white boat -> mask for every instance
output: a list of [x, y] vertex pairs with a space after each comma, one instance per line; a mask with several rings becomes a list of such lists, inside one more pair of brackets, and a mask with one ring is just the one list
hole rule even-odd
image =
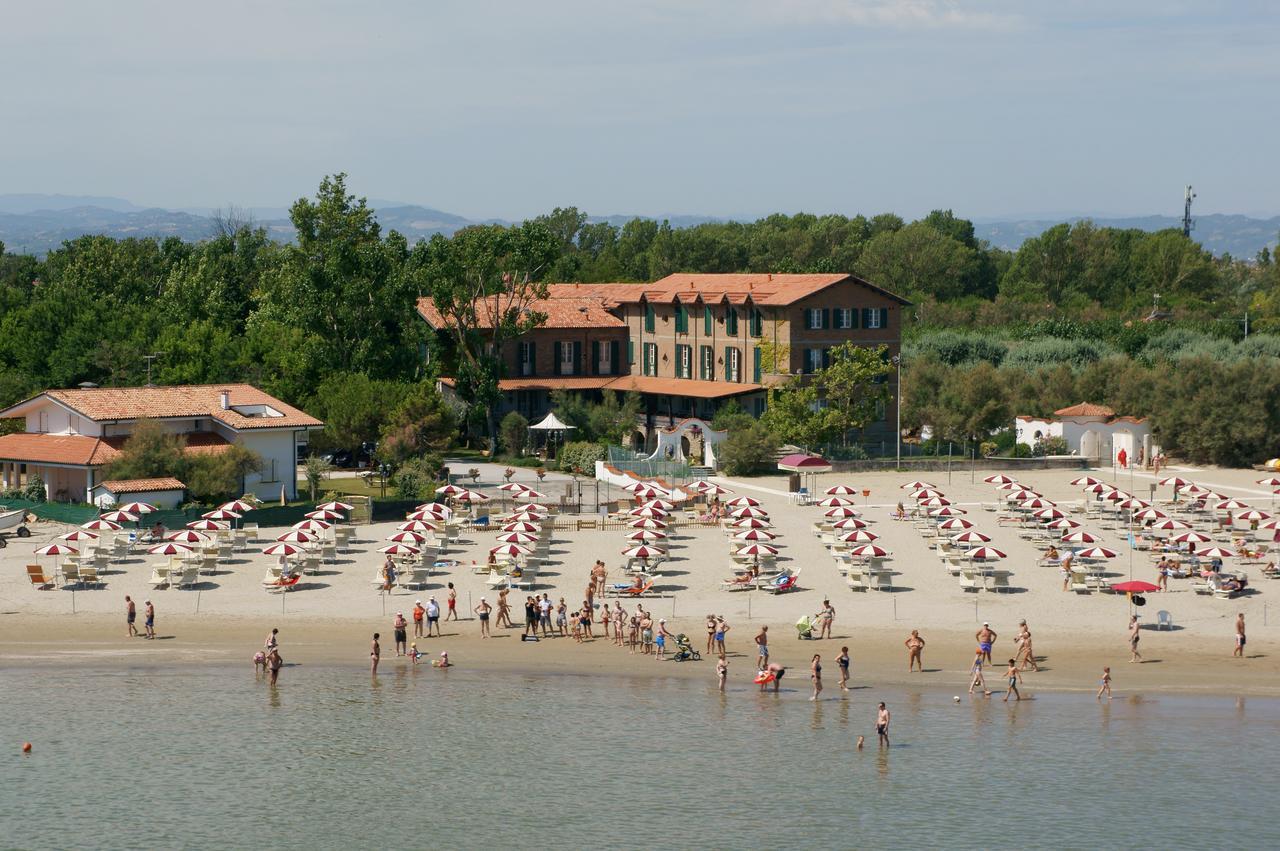
[[21, 509], [7, 511], [0, 509], [0, 531], [7, 530], [22, 525], [25, 517], [26, 511]]

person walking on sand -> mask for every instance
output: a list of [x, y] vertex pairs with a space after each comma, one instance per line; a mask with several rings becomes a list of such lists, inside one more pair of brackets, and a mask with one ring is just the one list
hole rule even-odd
[[718, 690], [724, 693], [726, 684], [728, 667], [728, 660], [724, 657], [719, 657], [716, 667], [716, 671], [718, 682]]
[[891, 715], [884, 702], [880, 702], [877, 710], [876, 727], [879, 743], [882, 747], [886, 747], [890, 745], [889, 734]]
[[1243, 658], [1244, 649], [1246, 644], [1245, 623], [1245, 617], [1242, 611], [1238, 615], [1235, 626], [1236, 636], [1235, 634], [1236, 644], [1232, 655], [1235, 657]]
[[755, 638], [755, 642], [758, 646], [757, 669], [763, 669], [767, 666], [769, 658], [768, 637], [767, 632], [768, 628], [765, 624]]
[[154, 639], [156, 635], [154, 627], [155, 623], [155, 609], [153, 604], [149, 600], [144, 602], [144, 621], [145, 637], [148, 639]]
[[714, 634], [716, 649], [721, 656], [726, 655], [725, 640], [727, 633], [730, 628], [722, 615], [717, 617], [716, 624], [716, 631]]
[[136, 605], [129, 595], [125, 595], [126, 607], [127, 637], [135, 637], [139, 634], [136, 628]]
[[923, 672], [922, 653], [925, 646], [925, 641], [919, 634], [918, 630], [913, 630], [905, 643], [909, 653], [909, 673], [918, 665], [920, 672]]
[[844, 691], [849, 691], [848, 687], [850, 667], [849, 647], [845, 646], [841, 648], [841, 652], [836, 661], [840, 672], [840, 688]]
[[980, 648], [975, 650], [975, 658], [971, 668], [971, 684], [970, 682], [968, 693], [973, 694], [975, 688], [981, 686], [984, 696], [990, 696], [991, 692], [986, 685], [983, 673], [984, 657]]
[[665, 647], [667, 638], [673, 637], [666, 627], [666, 620], [660, 618], [654, 639], [656, 650], [655, 658], [659, 661], [665, 660]]
[[538, 606], [533, 597], [527, 595], [525, 606], [525, 628], [522, 639], [531, 635], [536, 638], [539, 617], [538, 610]]
[[415, 600], [412, 616], [414, 624], [414, 638], [423, 637], [423, 624], [425, 613], [425, 609], [422, 604], [421, 600]]
[[828, 599], [824, 599], [823, 603], [823, 607], [820, 614], [820, 629], [819, 638], [831, 638], [831, 631], [835, 614], [834, 608]]
[[273, 647], [270, 651], [267, 657], [267, 665], [270, 677], [269, 681], [272, 686], [277, 684], [279, 671], [283, 664], [283, 660], [279, 653], [278, 648]]
[[1140, 627], [1138, 617], [1135, 613], [1131, 618], [1129, 625], [1129, 643], [1131, 651], [1131, 657], [1130, 662], [1141, 662], [1142, 658], [1138, 650], [1140, 638]]
[[1008, 702], [1009, 695], [1012, 693], [1018, 702], [1022, 699], [1017, 687], [1021, 677], [1015, 659], [1008, 659], [1008, 666], [1005, 675], [1008, 687], [1005, 695], [1003, 701]]
[[430, 596], [426, 607], [427, 627], [427, 633], [426, 637], [432, 637], [433, 631], [437, 638], [442, 636], [441, 628], [439, 624], [440, 616], [440, 607], [434, 596]]
[[1031, 633], [1024, 619], [1020, 623], [1020, 632], [1015, 638], [1015, 643], [1018, 647], [1018, 657], [1021, 661], [1020, 670], [1027, 670], [1028, 665], [1033, 672], [1040, 672], [1033, 649]]
[[823, 691], [821, 658], [820, 654], [814, 654], [811, 661], [811, 680], [813, 687], [813, 692], [810, 698], [811, 701], [816, 701], [819, 694]]
[[991, 629], [989, 623], [984, 622], [982, 626], [975, 634], [978, 645], [983, 651], [985, 663], [992, 664], [991, 654], [992, 648], [997, 637], [995, 631]]
[[376, 675], [381, 653], [379, 640], [380, 638], [380, 633], [374, 633], [372, 639], [370, 656], [371, 660], [371, 674]]
[[480, 603], [475, 607], [475, 611], [478, 616], [480, 623], [481, 637], [486, 638], [490, 637], [490, 629], [489, 622], [492, 606], [488, 604], [485, 597], [480, 597]]
[[395, 647], [395, 656], [405, 655], [408, 649], [407, 632], [407, 622], [402, 613], [397, 611], [393, 621], [393, 631]]
[[1101, 681], [1101, 685], [1096, 695], [1096, 699], [1100, 699], [1105, 692], [1109, 700], [1112, 698], [1111, 683], [1111, 672], [1109, 667], [1104, 667]]
[[498, 598], [498, 607], [496, 619], [496, 625], [500, 627], [512, 627], [513, 625], [510, 619], [510, 605], [508, 601], [509, 588], [504, 588], [499, 591]]
[[457, 600], [457, 593], [453, 583], [448, 581], [447, 586], [448, 593], [447, 598], [447, 614], [445, 620], [451, 620], [458, 621], [458, 617], [456, 608]]

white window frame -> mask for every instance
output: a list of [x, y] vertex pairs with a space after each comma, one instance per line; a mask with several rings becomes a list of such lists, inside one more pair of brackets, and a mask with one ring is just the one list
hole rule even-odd
[[680, 378], [692, 378], [692, 347], [688, 345], [681, 345], [680, 350]]
[[879, 308], [872, 308], [868, 310], [866, 328], [873, 330], [882, 328], [881, 321], [881, 313]]
[[853, 308], [837, 308], [837, 328], [845, 330], [853, 328]]
[[726, 366], [728, 373], [726, 377], [729, 382], [740, 382], [740, 365], [741, 353], [736, 347], [729, 350], [729, 357]]
[[820, 330], [822, 326], [822, 312], [821, 308], [807, 308], [805, 311], [805, 330]]
[[714, 380], [714, 366], [715, 360], [714, 349], [710, 346], [702, 346], [701, 369], [699, 378], [707, 377], [707, 380]]
[[612, 369], [611, 352], [611, 341], [601, 341], [599, 345], [600, 355], [598, 366], [598, 370], [603, 374], [611, 374]]
[[528, 342], [520, 342], [520, 370], [522, 376], [528, 376], [533, 375], [535, 370], [534, 355], [534, 347], [532, 343]]
[[658, 372], [658, 364], [657, 362], [658, 348], [656, 343], [644, 343], [650, 355], [648, 359], [649, 370], [646, 374], [650, 376], [657, 376]]
[[558, 344], [560, 348], [559, 355], [560, 375], [572, 375], [576, 374], [575, 369], [576, 365], [573, 356], [573, 341], [560, 341]]
[[805, 349], [805, 356], [807, 369], [806, 371], [810, 373], [815, 373], [822, 369], [823, 363], [822, 349], [816, 348]]

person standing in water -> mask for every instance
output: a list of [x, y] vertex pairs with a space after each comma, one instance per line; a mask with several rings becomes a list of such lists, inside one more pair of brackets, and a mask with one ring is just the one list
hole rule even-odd
[[1008, 702], [1009, 695], [1013, 694], [1018, 702], [1022, 699], [1017, 687], [1021, 677], [1017, 665], [1016, 660], [1012, 658], [1008, 660], [1008, 666], [1005, 674], [1008, 688], [1003, 699], [1004, 702]]
[[987, 688], [983, 674], [984, 654], [979, 647], [975, 652], [975, 658], [971, 668], [971, 682], [969, 688], [969, 694], [973, 693], [975, 687], [982, 686], [984, 696], [991, 696], [991, 691]]
[[395, 646], [395, 656], [405, 655], [408, 649], [407, 634], [407, 622], [402, 613], [397, 612], [393, 621], [393, 630]]
[[920, 672], [923, 672], [922, 656], [922, 652], [925, 646], [925, 641], [919, 634], [918, 630], [912, 630], [911, 634], [905, 643], [909, 653], [909, 673], [918, 664]]
[[267, 665], [270, 677], [269, 681], [271, 685], [276, 685], [278, 678], [279, 671], [283, 664], [282, 656], [281, 658], [277, 647], [272, 647], [267, 658]]
[[1110, 701], [1112, 696], [1111, 687], [1111, 672], [1109, 667], [1104, 667], [1100, 688], [1097, 693], [1096, 699], [1100, 699], [1104, 692]]
[[810, 699], [812, 701], [816, 701], [823, 688], [821, 658], [820, 654], [814, 654], [811, 661], [811, 681], [813, 685], [813, 692]]
[[1243, 654], [1246, 643], [1245, 624], [1245, 617], [1242, 612], [1238, 614], [1235, 627], [1236, 635], [1236, 645], [1233, 654], [1236, 657], [1243, 658]]
[[1021, 659], [1020, 670], [1025, 670], [1030, 666], [1031, 671], [1040, 672], [1035, 658], [1030, 631], [1024, 619], [1020, 623], [1020, 632], [1014, 639], [1019, 648], [1018, 655]]
[[482, 638], [486, 638], [490, 637], [490, 629], [489, 620], [492, 607], [487, 601], [485, 597], [480, 597], [480, 603], [474, 608], [479, 618]]
[[379, 642], [380, 634], [375, 632], [372, 639], [370, 656], [371, 660], [371, 674], [376, 675], [378, 666], [380, 659], [380, 644]]
[[890, 741], [888, 736], [891, 717], [891, 713], [887, 708], [885, 702], [880, 702], [877, 709], [876, 730], [880, 746], [886, 747], [890, 745]]
[[1138, 621], [1138, 617], [1135, 613], [1131, 618], [1128, 631], [1131, 654], [1130, 662], [1142, 662], [1142, 657], [1138, 651], [1138, 647], [1140, 639], [1140, 626]]
[[841, 652], [836, 661], [840, 670], [840, 686], [843, 691], [848, 691], [850, 664], [849, 648], [845, 646], [841, 648]]
[[722, 656], [717, 660], [716, 670], [718, 681], [718, 690], [724, 693], [726, 685], [728, 665], [727, 659]]

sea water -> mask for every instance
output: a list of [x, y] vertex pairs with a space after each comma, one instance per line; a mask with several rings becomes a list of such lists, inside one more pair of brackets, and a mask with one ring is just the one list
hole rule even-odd
[[[1274, 810], [1280, 704], [1270, 699], [1131, 696], [1098, 703], [1091, 694], [1036, 694], [1019, 704], [943, 691], [864, 687], [842, 694], [830, 684], [818, 703], [808, 701], [807, 676], [794, 670], [778, 696], [742, 682], [719, 695], [708, 679], [501, 674], [390, 665], [375, 680], [358, 668], [301, 666], [285, 668], [277, 688], [243, 667], [22, 669], [0, 674], [0, 848], [516, 848], [774, 848], [1278, 847]], [[893, 713], [891, 748], [878, 747], [874, 730], [876, 703], [882, 699]], [[18, 753], [24, 740], [35, 745], [29, 757]]]

